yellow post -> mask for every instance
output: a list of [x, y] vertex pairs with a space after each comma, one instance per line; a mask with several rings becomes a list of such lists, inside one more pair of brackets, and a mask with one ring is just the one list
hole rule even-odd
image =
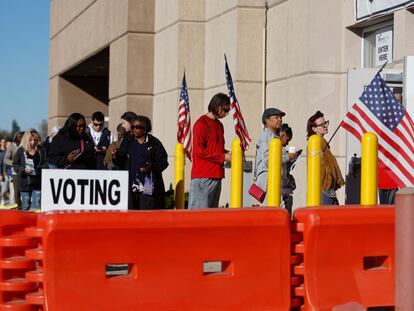
[[373, 205], [377, 205], [377, 135], [368, 132], [363, 135], [362, 140], [361, 176], [361, 205], [366, 206]]
[[231, 187], [230, 208], [238, 208], [242, 207], [243, 201], [243, 155], [239, 139], [234, 139], [232, 143], [232, 153], [231, 176]]
[[308, 166], [307, 179], [307, 207], [318, 206], [321, 204], [321, 172], [320, 174], [321, 166], [321, 159], [322, 155], [321, 144], [321, 138], [317, 135], [312, 135], [308, 141], [308, 152], [307, 156], [308, 160], [307, 162]]
[[174, 203], [176, 209], [184, 209], [184, 164], [185, 162], [183, 144], [178, 143], [175, 145], [174, 166]]
[[277, 138], [270, 139], [269, 146], [268, 173], [267, 206], [280, 207], [281, 195], [281, 186], [282, 150], [282, 145], [281, 140]]

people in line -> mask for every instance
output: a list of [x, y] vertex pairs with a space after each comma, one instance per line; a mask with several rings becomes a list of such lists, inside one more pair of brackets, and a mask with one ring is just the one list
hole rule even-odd
[[315, 134], [322, 138], [321, 148], [322, 152], [321, 167], [321, 178], [322, 200], [322, 205], [338, 205], [339, 203], [336, 195], [336, 191], [345, 184], [342, 174], [336, 160], [335, 156], [331, 153], [329, 143], [323, 138], [328, 132], [329, 121], [324, 119], [324, 113], [318, 111], [308, 119], [307, 126], [307, 138]]
[[94, 143], [85, 132], [86, 124], [84, 116], [79, 113], [72, 113], [67, 119], [63, 127], [54, 138], [50, 147], [49, 156], [49, 163], [58, 168], [65, 169], [95, 169], [96, 167]]
[[9, 188], [10, 194], [9, 200], [10, 205], [16, 204], [18, 209], [21, 209], [21, 196], [19, 187], [18, 183], [18, 179], [15, 171], [13, 168], [13, 158], [16, 153], [17, 149], [21, 142], [22, 137], [24, 132], [20, 131], [15, 133], [13, 137], [12, 142], [6, 150], [4, 161], [5, 170], [10, 178]]
[[96, 163], [96, 169], [102, 170], [105, 169], [104, 162], [105, 155], [110, 144], [114, 142], [114, 137], [107, 127], [105, 125], [105, 120], [104, 115], [101, 111], [97, 111], [92, 114], [91, 122], [86, 129], [86, 133], [93, 142], [95, 151]]
[[41, 187], [41, 169], [47, 167], [46, 154], [45, 150], [40, 145], [40, 136], [35, 129], [28, 129], [23, 136], [19, 148], [17, 148], [15, 156], [13, 158], [13, 167], [17, 175], [18, 186], [21, 194], [21, 210], [40, 209]]
[[[281, 127], [283, 118], [286, 114], [279, 109], [271, 107], [273, 108], [268, 108], [263, 112], [262, 117], [263, 131], [259, 135], [256, 145], [256, 150], [254, 176], [254, 182], [262, 191], [267, 192], [261, 203], [265, 205], [267, 194], [268, 176], [269, 144], [270, 140], [274, 138], [279, 138], [278, 134]], [[286, 161], [288, 159], [283, 159]]]
[[296, 183], [294, 177], [290, 173], [292, 165], [298, 157], [302, 150], [298, 150], [294, 147], [288, 151], [286, 148], [289, 144], [293, 136], [292, 130], [287, 123], [283, 123], [279, 131], [279, 136], [281, 140], [282, 146], [282, 192], [281, 190], [282, 198], [282, 205], [292, 216], [293, 198], [293, 192], [296, 188]]
[[0, 142], [0, 206], [4, 206], [6, 201], [6, 195], [8, 191], [7, 179], [7, 175], [4, 168], [4, 160], [6, 152], [6, 139], [1, 137]]
[[223, 124], [219, 121], [228, 115], [230, 110], [230, 98], [225, 94], [219, 93], [213, 96], [208, 106], [208, 113], [200, 117], [195, 123], [193, 127], [193, 141], [192, 166], [188, 208], [207, 208], [218, 207], [221, 190], [221, 181], [224, 177], [224, 165], [231, 162], [231, 152], [225, 149], [224, 131]]
[[160, 140], [150, 134], [151, 130], [151, 122], [146, 116], [138, 116], [130, 121], [130, 128], [133, 135], [129, 135], [125, 136], [120, 145], [119, 149], [114, 148], [112, 155], [113, 163], [119, 167], [129, 170], [129, 193], [131, 194], [129, 202], [129, 209], [139, 210], [150, 209], [165, 209], [165, 188], [162, 176], [162, 172], [168, 167], [168, 156], [166, 151]]

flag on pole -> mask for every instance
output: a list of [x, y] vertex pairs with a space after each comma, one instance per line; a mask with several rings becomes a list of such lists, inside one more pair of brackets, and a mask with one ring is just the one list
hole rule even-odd
[[184, 72], [181, 89], [179, 106], [178, 113], [178, 127], [177, 138], [178, 142], [183, 144], [184, 150], [189, 160], [191, 161], [192, 146], [191, 129], [191, 120], [190, 115], [189, 100], [186, 79]]
[[389, 177], [397, 183], [399, 187], [414, 187], [414, 124], [408, 113], [395, 97], [392, 92], [378, 72], [348, 113], [340, 125], [360, 140], [362, 136], [365, 132], [371, 132], [377, 135], [378, 139], [378, 164], [380, 168], [388, 168]]
[[225, 73], [227, 86], [231, 104], [231, 110], [233, 117], [233, 121], [236, 133], [240, 139], [241, 143], [242, 150], [245, 151], [249, 148], [249, 146], [251, 139], [249, 136], [247, 128], [245, 124], [243, 116], [238, 102], [235, 93], [231, 74], [228, 65], [226, 55], [224, 55], [225, 59]]

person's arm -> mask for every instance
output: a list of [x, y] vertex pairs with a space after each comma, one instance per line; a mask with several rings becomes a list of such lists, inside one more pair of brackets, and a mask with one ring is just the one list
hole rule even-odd
[[168, 166], [169, 165], [168, 160], [168, 156], [166, 151], [164, 147], [160, 141], [158, 140], [156, 144], [156, 148], [155, 149], [153, 163], [151, 163], [152, 167], [152, 170], [156, 173], [162, 173]]
[[10, 147], [6, 149], [6, 151], [4, 159], [4, 165], [8, 165], [10, 167], [14, 166], [13, 165], [12, 150], [12, 146], [8, 146]]
[[16, 152], [13, 157], [13, 162], [12, 162], [14, 170], [15, 170], [17, 175], [22, 176], [28, 175], [25, 169], [26, 168], [24, 155], [23, 153], [23, 149], [21, 149], [19, 148]]
[[199, 122], [194, 125], [193, 130], [194, 140], [193, 138], [193, 143], [197, 145], [197, 147], [193, 152], [197, 156], [203, 159], [220, 165], [224, 164], [225, 157], [225, 153], [219, 153], [211, 151], [207, 147], [207, 139], [210, 131], [204, 123]]

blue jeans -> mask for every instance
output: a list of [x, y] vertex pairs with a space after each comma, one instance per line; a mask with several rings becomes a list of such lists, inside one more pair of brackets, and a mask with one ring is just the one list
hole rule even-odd
[[337, 198], [332, 195], [336, 192], [332, 189], [330, 189], [328, 190], [322, 191], [322, 200], [321, 204], [324, 205], [339, 205], [339, 202]]
[[21, 192], [22, 208], [22, 210], [36, 209], [40, 208], [41, 191], [39, 190], [34, 190], [30, 192]]

